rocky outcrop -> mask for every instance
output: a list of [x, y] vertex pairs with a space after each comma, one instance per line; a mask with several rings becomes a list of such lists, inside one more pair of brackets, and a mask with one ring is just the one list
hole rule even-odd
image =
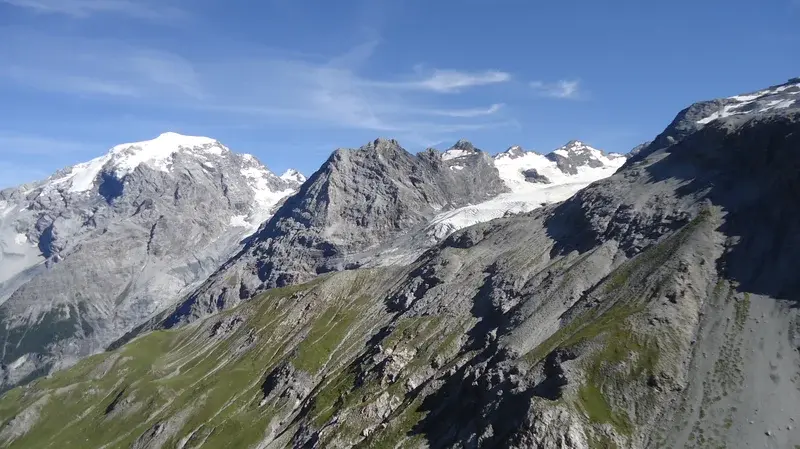
[[550, 184], [552, 183], [546, 176], [542, 175], [535, 169], [527, 169], [522, 172], [524, 176], [526, 182], [533, 183], [546, 184]]

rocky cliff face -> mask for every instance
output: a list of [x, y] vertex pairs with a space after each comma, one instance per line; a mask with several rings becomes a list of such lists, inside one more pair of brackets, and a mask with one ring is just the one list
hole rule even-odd
[[147, 142], [119, 145], [100, 158], [62, 170], [45, 181], [0, 192], [0, 324], [3, 330], [2, 387], [70, 363], [78, 358], [104, 349], [106, 345], [169, 304], [216, 269], [263, 220], [268, 218], [277, 204], [301, 185], [296, 172], [283, 179], [271, 173], [252, 156], [235, 154], [215, 140], [167, 133]]
[[[9, 447], [121, 447], [154, 448], [220, 447], [281, 448], [285, 447], [588, 448], [794, 447], [800, 443], [796, 422], [800, 400], [799, 287], [793, 268], [800, 262], [800, 217], [794, 209], [800, 189], [800, 108], [797, 81], [735, 99], [768, 105], [724, 117], [690, 113], [705, 106], [693, 106], [612, 176], [589, 185], [567, 201], [455, 231], [410, 264], [328, 273], [305, 283], [266, 291], [250, 301], [187, 326], [145, 334], [114, 351], [83, 361], [79, 366], [6, 394], [0, 401], [0, 444]], [[473, 154], [461, 145], [453, 159], [437, 158], [446, 170]], [[262, 234], [280, 221], [277, 216], [261, 229]], [[330, 172], [322, 170], [303, 190]]]

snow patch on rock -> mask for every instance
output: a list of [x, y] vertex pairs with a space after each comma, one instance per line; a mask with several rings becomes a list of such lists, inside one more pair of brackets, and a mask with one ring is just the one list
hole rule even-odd
[[800, 92], [800, 82], [794, 83], [790, 83], [749, 94], [733, 96], [725, 99], [718, 110], [707, 116], [696, 121], [699, 125], [705, 125], [722, 118], [755, 112], [760, 113], [789, 108], [798, 105], [797, 98], [787, 98], [787, 96], [797, 96]]
[[248, 219], [252, 227], [256, 228], [271, 215], [275, 206], [282, 200], [295, 192], [294, 187], [279, 191], [271, 190], [269, 179], [276, 176], [270, 172], [260, 167], [249, 167], [242, 170], [242, 175], [246, 177], [250, 186], [254, 192], [254, 211]]
[[235, 227], [251, 228], [252, 224], [248, 221], [248, 217], [245, 215], [236, 215], [231, 217], [230, 222], [230, 226]]
[[452, 149], [447, 151], [442, 154], [442, 160], [447, 161], [474, 154], [474, 152], [460, 149]]

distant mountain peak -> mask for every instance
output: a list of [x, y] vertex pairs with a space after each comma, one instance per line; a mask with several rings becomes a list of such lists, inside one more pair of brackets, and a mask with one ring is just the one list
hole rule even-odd
[[400, 146], [398, 141], [394, 139], [378, 138], [361, 147], [361, 149], [379, 149], [387, 147], [398, 147]]
[[510, 147], [505, 151], [499, 154], [495, 157], [496, 159], [501, 158], [509, 158], [514, 159], [519, 158], [525, 156], [526, 152], [520, 145], [515, 145]]
[[454, 149], [473, 152], [477, 150], [476, 149], [473, 144], [469, 141], [465, 139], [461, 139], [456, 142], [452, 148], [453, 149]]
[[564, 145], [560, 147], [556, 151], [560, 150], [569, 151], [567, 152], [574, 151], [584, 151], [588, 149], [594, 149], [582, 141], [578, 140], [570, 140]]
[[446, 161], [479, 153], [479, 150], [475, 148], [473, 144], [467, 140], [463, 139], [457, 141], [453, 146], [442, 154], [442, 159]]
[[571, 175], [577, 175], [580, 167], [598, 168], [616, 166], [620, 164], [614, 160], [624, 156], [617, 154], [608, 154], [585, 143], [579, 140], [572, 140], [545, 156], [548, 159], [556, 163], [559, 169], [565, 173]]
[[156, 157], [163, 154], [168, 155], [180, 150], [207, 148], [213, 146], [227, 151], [228, 149], [222, 145], [217, 140], [206, 137], [182, 135], [174, 132], [165, 132], [153, 139], [145, 141], [122, 144], [114, 146], [109, 153], [132, 152], [145, 153], [145, 156]]
[[305, 182], [307, 178], [303, 174], [298, 171], [294, 169], [289, 169], [281, 175], [280, 178], [286, 181], [292, 182], [296, 182], [301, 184]]
[[122, 144], [114, 146], [104, 155], [83, 163], [79, 163], [60, 172], [46, 183], [43, 187], [55, 187], [69, 183], [69, 191], [74, 194], [91, 190], [101, 172], [112, 173], [116, 178], [120, 179], [136, 170], [139, 166], [144, 164], [158, 171], [169, 171], [172, 158], [176, 153], [187, 152], [205, 160], [209, 156], [220, 156], [231, 151], [216, 140], [207, 137], [187, 136], [172, 132], [165, 132], [151, 140]]

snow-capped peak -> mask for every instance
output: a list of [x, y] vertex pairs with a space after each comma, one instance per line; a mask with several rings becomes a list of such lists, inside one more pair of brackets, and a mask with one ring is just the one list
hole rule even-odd
[[280, 178], [286, 181], [291, 182], [296, 182], [301, 184], [305, 182], [307, 178], [303, 174], [298, 171], [294, 169], [288, 169], [285, 173], [280, 176]]
[[578, 140], [572, 140], [563, 146], [546, 155], [546, 158], [556, 163], [557, 167], [566, 174], [573, 175], [577, 175], [581, 167], [596, 168], [612, 167], [616, 169], [624, 163], [624, 158], [620, 160], [619, 155], [611, 156]]
[[600, 152], [600, 151], [578, 140], [571, 140], [566, 144], [559, 148], [553, 151], [552, 153], [563, 157], [569, 157], [570, 154], [592, 152]]
[[130, 173], [143, 164], [160, 171], [169, 171], [173, 155], [179, 152], [186, 152], [204, 160], [210, 155], [219, 156], [231, 150], [215, 140], [207, 137], [187, 136], [172, 132], [166, 132], [151, 140], [117, 145], [112, 148], [104, 155], [86, 162], [78, 164], [65, 170], [65, 175], [51, 180], [44, 185], [45, 188], [57, 186], [70, 182], [69, 192], [74, 193], [84, 192], [92, 189], [95, 181], [101, 171], [106, 170], [112, 172], [117, 178], [121, 178]]
[[525, 156], [526, 152], [520, 145], [515, 145], [510, 147], [505, 151], [495, 156], [495, 159], [506, 158], [516, 159]]
[[172, 155], [180, 151], [192, 151], [215, 155], [220, 155], [229, 150], [217, 141], [208, 137], [187, 136], [171, 132], [166, 132], [151, 140], [147, 141], [124, 144], [113, 147], [109, 153], [117, 175], [120, 176], [131, 172], [143, 163], [149, 165], [166, 172], [168, 161]]
[[467, 156], [472, 155], [478, 153], [478, 150], [474, 147], [472, 143], [463, 139], [458, 141], [455, 145], [443, 153], [442, 158], [445, 161]]

